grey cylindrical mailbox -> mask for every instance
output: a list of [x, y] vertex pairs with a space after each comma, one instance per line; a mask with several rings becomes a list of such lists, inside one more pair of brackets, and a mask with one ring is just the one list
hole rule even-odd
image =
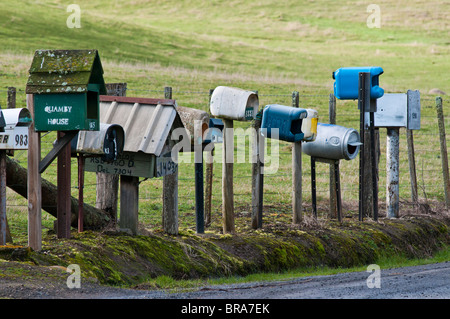
[[317, 128], [317, 135], [315, 141], [309, 142], [303, 142], [302, 149], [304, 153], [313, 157], [338, 160], [342, 159], [351, 160], [357, 156], [361, 145], [359, 133], [354, 129], [332, 124], [318, 123]]

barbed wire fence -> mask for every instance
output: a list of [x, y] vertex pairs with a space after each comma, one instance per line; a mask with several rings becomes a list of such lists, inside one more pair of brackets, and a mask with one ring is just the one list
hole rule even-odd
[[[444, 183], [441, 159], [438, 120], [436, 114], [436, 99], [430, 96], [421, 96], [421, 129], [414, 132], [414, 144], [419, 200], [445, 201]], [[278, 168], [274, 174], [264, 174], [264, 211], [283, 212], [290, 212], [292, 167], [290, 143], [280, 141]], [[251, 211], [252, 186], [251, 163], [235, 163], [235, 203], [236, 213], [247, 213]], [[342, 160], [340, 166], [342, 203], [348, 203], [348, 210], [357, 210], [358, 190], [358, 157], [350, 161]], [[180, 220], [194, 214], [195, 205], [194, 164], [184, 164], [179, 173], [179, 198]], [[162, 212], [162, 178], [151, 179], [141, 179], [139, 198], [140, 211]], [[411, 190], [405, 128], [400, 130], [400, 197], [402, 202], [411, 202]], [[198, 91], [172, 90], [173, 97], [179, 105], [201, 109], [209, 112], [210, 91]], [[318, 197], [318, 207], [319, 216], [328, 216], [329, 180], [329, 165], [318, 165], [316, 169], [316, 181]], [[336, 124], [359, 130], [359, 114], [356, 101], [338, 101], [336, 107]], [[329, 94], [299, 94], [301, 108], [315, 108], [319, 114], [319, 122], [329, 123], [328, 112]], [[379, 196], [379, 204], [383, 206], [386, 196], [386, 129], [380, 129]], [[302, 188], [304, 208], [308, 213], [311, 205], [311, 170], [309, 156], [303, 154], [302, 174], [303, 182]], [[213, 180], [213, 212], [216, 218], [221, 218], [221, 163], [214, 163]], [[265, 94], [259, 91], [260, 108], [269, 104], [292, 105], [292, 92], [284, 92], [280, 94]], [[96, 206], [96, 189], [99, 185], [95, 177], [95, 173], [86, 172], [84, 188], [85, 203]], [[8, 188], [7, 199], [8, 210], [27, 211], [27, 200]], [[127, 96], [144, 97], [164, 97], [164, 89], [139, 89], [127, 88]], [[56, 139], [56, 132], [42, 133], [41, 152], [45, 155], [51, 150]], [[56, 186], [56, 159], [41, 176]], [[77, 158], [72, 158], [72, 196], [77, 197]], [[26, 95], [24, 89], [15, 89], [15, 107], [26, 107]], [[27, 162], [27, 151], [15, 151], [12, 158], [26, 168]], [[0, 89], [0, 106], [6, 109], [11, 88]], [[445, 128], [450, 127], [450, 112], [444, 107], [450, 103], [450, 99], [443, 96]], [[144, 218], [143, 222], [159, 222], [161, 214], [142, 214], [149, 216]], [[251, 122], [240, 122], [244, 129], [251, 126]], [[237, 140], [245, 136], [236, 136]]]

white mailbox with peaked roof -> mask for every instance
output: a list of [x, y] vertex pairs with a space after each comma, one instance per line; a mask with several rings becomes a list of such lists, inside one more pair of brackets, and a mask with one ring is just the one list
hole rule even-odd
[[105, 123], [122, 125], [125, 135], [125, 142], [122, 155], [112, 163], [107, 163], [100, 158], [89, 158], [86, 162], [86, 171], [151, 178], [171, 174], [178, 165], [172, 161], [171, 150], [177, 141], [171, 140], [172, 131], [177, 128], [184, 128], [183, 124], [177, 111], [176, 101], [171, 99], [156, 99], [132, 97], [100, 96], [100, 122]]

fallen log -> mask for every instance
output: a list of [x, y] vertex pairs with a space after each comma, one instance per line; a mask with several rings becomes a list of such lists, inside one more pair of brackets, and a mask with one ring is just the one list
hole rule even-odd
[[[27, 169], [23, 167], [17, 162], [7, 156], [7, 166], [6, 170], [7, 180], [7, 186], [25, 198], [27, 198]], [[84, 212], [84, 229], [89, 230], [100, 230], [109, 225], [113, 221], [109, 215], [104, 211], [83, 202]], [[42, 209], [57, 218], [57, 186], [42, 178]], [[78, 225], [78, 199], [71, 197], [71, 226], [76, 228]]]

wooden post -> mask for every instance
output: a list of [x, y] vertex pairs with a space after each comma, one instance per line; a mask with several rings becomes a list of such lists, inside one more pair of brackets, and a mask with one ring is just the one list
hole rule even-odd
[[399, 218], [399, 128], [388, 128], [387, 131], [387, 157], [386, 155], [387, 161], [386, 166], [387, 170], [386, 191], [386, 204], [387, 214], [386, 214], [388, 218]]
[[439, 130], [440, 145], [442, 168], [443, 178], [444, 184], [445, 200], [447, 209], [450, 209], [450, 181], [449, 172], [448, 157], [446, 141], [446, 137], [444, 119], [443, 110], [442, 99], [439, 95], [436, 100], [436, 106], [438, 122]]
[[[292, 203], [293, 223], [297, 224], [301, 223], [303, 219], [302, 212], [302, 146], [301, 142], [294, 142], [292, 149]], [[293, 107], [299, 107], [299, 92], [294, 91], [292, 95], [292, 101]]]
[[120, 216], [119, 225], [121, 229], [129, 230], [133, 235], [137, 235], [138, 230], [139, 188], [139, 178], [134, 176], [130, 176], [120, 175]]
[[[96, 194], [97, 198], [96, 203], [96, 208], [100, 209], [108, 213], [114, 222], [117, 222], [117, 207], [118, 199], [119, 177], [118, 175], [102, 173], [97, 173], [97, 185]], [[126, 96], [127, 83], [106, 83], [107, 95], [120, 96]]]
[[6, 245], [7, 241], [7, 226], [6, 205], [6, 150], [0, 150], [0, 245]]
[[203, 173], [203, 156], [202, 145], [196, 145], [194, 148], [195, 184], [195, 196], [196, 204], [195, 202], [196, 218], [196, 231], [199, 235], [204, 233], [204, 193], [203, 186], [204, 182]]
[[413, 134], [413, 130], [406, 129], [407, 139], [408, 158], [409, 164], [410, 178], [411, 186], [411, 197], [412, 201], [416, 206], [418, 203], [418, 197], [417, 178], [416, 174], [415, 155], [414, 147]]
[[79, 192], [78, 205], [78, 232], [83, 232], [84, 224], [83, 226], [84, 220], [84, 207], [83, 209], [84, 201], [83, 195], [84, 187], [84, 168], [85, 158], [82, 154], [78, 154], [78, 188]]
[[7, 107], [8, 109], [12, 109], [16, 107], [16, 88], [14, 87], [8, 87], [7, 98]]
[[252, 169], [252, 228], [255, 229], [262, 228], [262, 221], [263, 199], [263, 173], [264, 137], [260, 134], [261, 122], [261, 118], [257, 117], [253, 129]]
[[[28, 138], [29, 142], [28, 151], [28, 179], [27, 183], [28, 201], [28, 246], [37, 251], [41, 250], [42, 246], [42, 234], [41, 213], [42, 201], [41, 196], [42, 192], [41, 187], [41, 176], [39, 172], [39, 166], [41, 151], [41, 144], [40, 133], [34, 131], [34, 122], [29, 127], [29, 134]], [[27, 94], [26, 99], [27, 103], [27, 107], [31, 114], [32, 118], [34, 118], [34, 98], [32, 94]]]
[[[206, 152], [206, 155], [205, 162], [206, 160], [205, 185], [205, 227], [209, 227], [211, 224], [211, 217], [212, 197], [212, 193], [213, 171], [213, 164], [214, 148], [210, 151]], [[209, 95], [209, 101], [214, 90], [210, 88]]]
[[234, 204], [233, 181], [233, 172], [234, 150], [233, 120], [223, 119], [224, 126], [223, 141], [223, 153], [222, 176], [222, 201], [223, 233], [235, 233], [234, 212]]
[[[335, 173], [335, 169], [334, 165], [330, 164], [329, 167], [329, 191], [330, 195], [329, 204], [330, 205], [329, 210], [329, 218], [337, 218], [337, 209], [336, 186]], [[329, 94], [329, 124], [336, 124], [336, 98], [333, 94]]]
[[[58, 156], [57, 163], [57, 238], [70, 238], [71, 222], [71, 151], [71, 146], [69, 142]], [[57, 134], [59, 140], [64, 137], [65, 133], [58, 131]]]
[[[162, 221], [164, 232], [171, 235], [178, 235], [178, 168], [173, 174], [163, 176], [163, 206]], [[165, 87], [164, 90], [166, 99], [172, 99], [172, 87]]]

